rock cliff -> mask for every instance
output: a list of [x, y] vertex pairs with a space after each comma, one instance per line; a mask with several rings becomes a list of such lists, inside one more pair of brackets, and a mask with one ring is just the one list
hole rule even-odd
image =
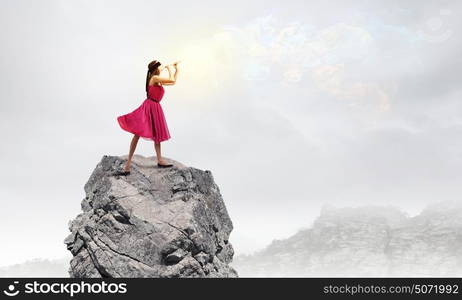
[[175, 164], [173, 168], [158, 168], [154, 157], [146, 157], [134, 155], [130, 176], [114, 176], [114, 172], [123, 168], [127, 156], [104, 156], [98, 164], [84, 187], [86, 197], [81, 201], [82, 212], [73, 220], [68, 223], [71, 233], [64, 241], [73, 257], [70, 263], [69, 273], [71, 277], [83, 278], [98, 277], [238, 277], [237, 273], [229, 264], [233, 258], [234, 251], [229, 239], [233, 226], [218, 187], [215, 183], [211, 172], [185, 166], [166, 157], [166, 162]]
[[418, 216], [410, 217], [396, 208], [385, 206], [375, 206], [351, 208], [337, 208], [325, 206], [320, 215], [310, 228], [302, 230], [287, 239], [273, 241], [268, 247], [251, 255], [241, 255], [236, 257], [231, 265], [238, 270], [241, 277], [351, 277], [398, 277], [402, 276], [441, 277], [462, 276], [462, 205], [456, 203], [442, 202], [425, 208]]

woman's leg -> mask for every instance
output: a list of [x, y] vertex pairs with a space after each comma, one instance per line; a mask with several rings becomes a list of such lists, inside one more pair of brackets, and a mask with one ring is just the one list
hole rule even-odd
[[124, 169], [125, 171], [129, 171], [130, 170], [131, 162], [133, 155], [137, 146], [138, 141], [140, 137], [136, 135], [134, 135], [131, 141], [130, 146], [129, 154], [127, 162]]
[[172, 167], [173, 165], [174, 164], [169, 164], [164, 161], [161, 155], [161, 147], [160, 143], [158, 143], [154, 142], [156, 154], [157, 156], [157, 160], [158, 164], [162, 165], [164, 167]]
[[156, 154], [158, 163], [163, 164], [165, 163], [162, 158], [161, 153], [161, 144], [159, 143], [154, 142]]

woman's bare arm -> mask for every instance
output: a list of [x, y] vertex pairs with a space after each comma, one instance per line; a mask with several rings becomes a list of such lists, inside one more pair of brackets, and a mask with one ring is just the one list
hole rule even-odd
[[[178, 65], [174, 65], [175, 67], [175, 74], [173, 76], [175, 82], [176, 82], [178, 74]], [[163, 85], [173, 85], [176, 83], [166, 83]]]
[[161, 77], [157, 75], [153, 75], [152, 77], [153, 79], [154, 77], [153, 82], [158, 82], [164, 84], [162, 85], [170, 84], [174, 84], [175, 82], [174, 78], [173, 80], [173, 75], [171, 79], [169, 78]]
[[171, 85], [175, 84], [176, 78], [172, 75], [171, 71], [170, 66], [166, 66], [167, 69], [169, 73], [169, 78], [161, 77], [158, 75], [153, 75], [152, 77], [154, 82], [158, 82], [163, 84], [164, 85]]

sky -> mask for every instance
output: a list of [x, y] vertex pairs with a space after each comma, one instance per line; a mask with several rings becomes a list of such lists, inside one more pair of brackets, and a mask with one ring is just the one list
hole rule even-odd
[[[96, 165], [104, 155], [126, 155], [132, 135], [119, 128], [116, 117], [132, 111], [145, 100], [144, 86], [148, 62], [156, 59], [165, 64], [181, 59], [181, 68], [176, 85], [167, 87], [162, 104], [172, 138], [162, 144], [162, 155], [190, 166], [211, 171], [220, 189], [234, 226], [230, 239], [237, 255], [261, 249], [273, 240], [288, 237], [300, 229], [309, 227], [323, 206], [393, 205], [414, 215], [430, 203], [447, 200], [460, 201], [462, 173], [462, 111], [461, 4], [457, 1], [327, 1], [135, 1], [2, 0], [0, 6], [1, 71], [0, 90], [0, 123], [3, 140], [0, 155], [3, 170], [0, 174], [0, 225], [3, 243], [0, 252], [0, 267], [35, 258], [59, 258], [70, 255], [62, 241], [68, 234], [67, 223], [80, 212], [80, 202], [85, 196], [83, 187]], [[146, 156], [155, 156], [153, 143], [141, 139], [135, 153]]]

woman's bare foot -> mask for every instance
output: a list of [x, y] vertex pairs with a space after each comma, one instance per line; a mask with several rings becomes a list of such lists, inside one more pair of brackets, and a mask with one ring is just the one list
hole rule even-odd
[[163, 159], [159, 159], [161, 160], [158, 160], [158, 166], [161, 167], [169, 167], [173, 166], [173, 164], [169, 164], [165, 161]]

